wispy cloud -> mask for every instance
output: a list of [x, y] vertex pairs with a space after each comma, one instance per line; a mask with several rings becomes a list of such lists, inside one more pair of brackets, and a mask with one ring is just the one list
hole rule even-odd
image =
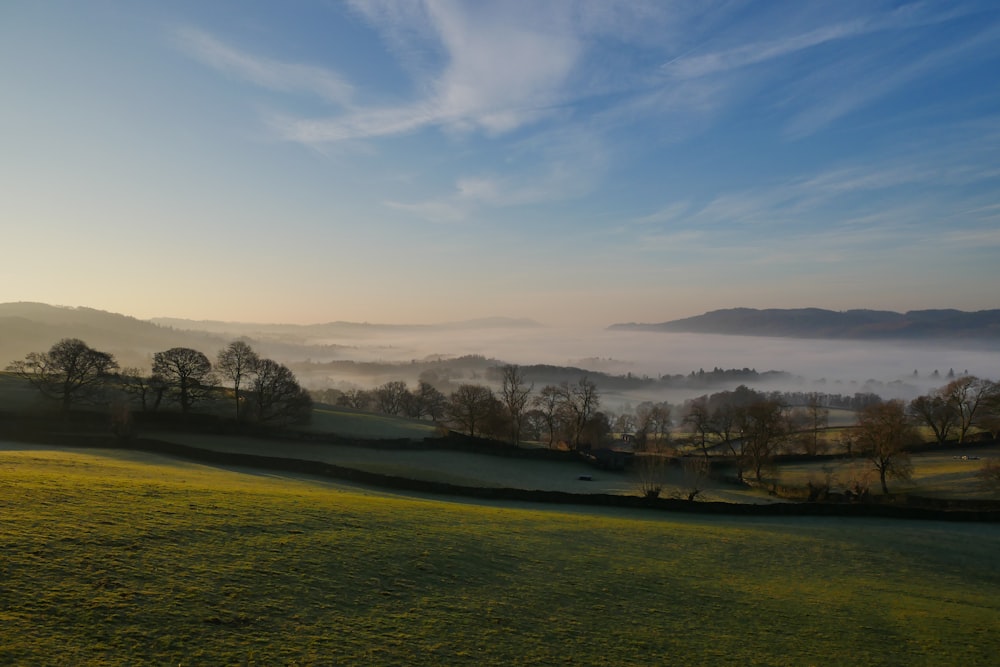
[[899, 58], [884, 47], [874, 50], [881, 57], [873, 59], [872, 52], [851, 55], [830, 63], [789, 87], [794, 96], [806, 101], [802, 110], [792, 115], [786, 128], [786, 135], [791, 138], [801, 138], [812, 134], [839, 119], [896, 92], [916, 80], [945, 73], [951, 65], [960, 60], [967, 62], [978, 54], [982, 59], [994, 56], [993, 46], [1000, 38], [1000, 26], [994, 25], [981, 30], [978, 34], [951, 44], [935, 44], [928, 47], [928, 51], [899, 63]]
[[265, 88], [281, 92], [311, 94], [337, 104], [346, 104], [352, 99], [353, 87], [337, 74], [327, 69], [305, 64], [288, 63], [253, 55], [229, 46], [206, 32], [192, 28], [177, 29], [174, 35], [178, 45], [184, 52], [215, 69], [235, 77]]
[[910, 143], [907, 150], [879, 160], [832, 165], [814, 173], [751, 188], [722, 190], [700, 204], [670, 201], [660, 209], [632, 220], [617, 243], [632, 243], [635, 252], [665, 252], [681, 261], [686, 256], [717, 256], [727, 248], [743, 249], [746, 257], [775, 257], [770, 247], [790, 257], [798, 253], [815, 261], [847, 261], [911, 247], [920, 256], [932, 256], [934, 248], [995, 247], [998, 235], [993, 229], [999, 216], [995, 186], [1000, 185], [1000, 175], [994, 166], [997, 140], [970, 126], [943, 128]]
[[[698, 44], [663, 64], [662, 71], [673, 81], [704, 86], [711, 82], [730, 91], [729, 104], [745, 104], [748, 99], [770, 99], [770, 104], [787, 116], [784, 137], [795, 140], [814, 134], [832, 123], [906, 87], [914, 81], [940, 73], [958, 60], [991, 57], [997, 38], [995, 18], [986, 18], [979, 34], [954, 33], [927, 29], [983, 11], [983, 7], [916, 2], [885, 10], [870, 2], [848, 20], [838, 20], [833, 6], [814, 3], [796, 5], [788, 16], [765, 16], [749, 23], [740, 22], [725, 26], [713, 40], [735, 45], [705, 51]], [[766, 39], [757, 38], [758, 33], [771, 35]]]
[[596, 187], [606, 172], [613, 150], [604, 143], [601, 136], [583, 128], [571, 126], [530, 135], [521, 141], [505, 143], [504, 162], [472, 173], [466, 173], [455, 178], [453, 187], [447, 192], [414, 202], [392, 200], [384, 203], [398, 210], [406, 210], [434, 222], [454, 222], [474, 219], [486, 209], [498, 209], [571, 200], [584, 196]]
[[668, 62], [662, 67], [666, 72], [681, 78], [697, 78], [741, 68], [792, 55], [817, 46], [883, 31], [900, 30], [935, 24], [960, 16], [965, 13], [958, 8], [943, 8], [925, 3], [917, 3], [897, 8], [889, 12], [869, 14], [854, 20], [838, 22], [768, 40], [757, 41], [726, 49], [700, 54], [683, 55]]
[[[305, 143], [388, 136], [408, 133], [427, 126], [438, 126], [457, 131], [482, 130], [489, 134], [504, 134], [552, 114], [565, 99], [564, 87], [583, 49], [571, 26], [549, 15], [543, 5], [428, 2], [423, 4], [382, 2], [357, 4], [358, 9], [390, 37], [397, 50], [405, 50], [414, 40], [431, 42], [430, 48], [442, 52], [441, 65], [437, 71], [419, 73], [423, 97], [396, 106], [358, 107], [343, 115], [320, 119], [280, 118], [276, 125], [288, 139]], [[543, 14], [537, 22], [530, 19]]]

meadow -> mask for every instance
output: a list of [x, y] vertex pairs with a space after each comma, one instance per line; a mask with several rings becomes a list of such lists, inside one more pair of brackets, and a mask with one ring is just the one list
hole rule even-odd
[[[615, 471], [600, 469], [579, 459], [556, 461], [502, 456], [448, 449], [388, 449], [358, 445], [308, 443], [292, 440], [170, 432], [155, 432], [148, 435], [156, 439], [209, 450], [266, 456], [274, 456], [321, 462], [392, 476], [472, 487], [507, 488], [589, 494], [640, 495], [640, 478], [637, 470]], [[698, 481], [702, 492], [698, 499], [724, 502], [774, 502], [765, 491], [704, 477]], [[663, 469], [664, 497], [686, 496], [689, 486], [684, 472], [678, 465]], [[394, 418], [382, 417], [387, 424]]]
[[74, 450], [6, 443], [0, 451], [0, 664], [134, 665], [271, 664], [481, 665], [546, 664], [992, 665], [1000, 648], [1000, 527], [996, 525], [836, 518], [784, 519], [697, 517], [658, 513], [466, 503], [396, 495], [291, 476], [239, 472], [135, 452]]
[[319, 403], [314, 405], [309, 422], [300, 426], [301, 430], [311, 433], [335, 433], [343, 437], [367, 439], [407, 439], [419, 441], [425, 438], [440, 437], [441, 429], [429, 421], [408, 419]]
[[[1000, 459], [1000, 446], [976, 447], [965, 447], [957, 445], [949, 449], [915, 453], [911, 455], [912, 477], [908, 480], [889, 480], [890, 493], [907, 493], [930, 497], [971, 500], [996, 498], [996, 489], [983, 488], [979, 475], [985, 461]], [[817, 462], [806, 462], [782, 465], [776, 468], [776, 479], [780, 484], [803, 487], [809, 482], [818, 483], [829, 480], [833, 489], [842, 489], [850, 486], [850, 480], [865, 479], [871, 483], [871, 493], [881, 494], [876, 473], [864, 458]]]

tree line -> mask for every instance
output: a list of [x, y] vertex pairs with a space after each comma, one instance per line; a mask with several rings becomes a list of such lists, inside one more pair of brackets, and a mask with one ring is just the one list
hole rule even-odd
[[[970, 375], [959, 376], [940, 388], [910, 401], [884, 401], [874, 393], [838, 394], [756, 391], [746, 386], [696, 397], [675, 408], [666, 402], [646, 401], [617, 415], [602, 410], [598, 386], [587, 375], [536, 389], [520, 366], [509, 364], [494, 366], [489, 375], [500, 384], [497, 390], [482, 384], [464, 383], [445, 393], [431, 375], [423, 376], [412, 390], [402, 381], [389, 381], [371, 390], [317, 391], [317, 399], [364, 411], [432, 421], [476, 437], [503, 439], [517, 445], [527, 440], [572, 449], [609, 446], [616, 436], [629, 442], [636, 451], [664, 452], [682, 430], [688, 443], [707, 460], [721, 454], [735, 462], [737, 478], [761, 480], [777, 453], [800, 453], [812, 456], [824, 453], [830, 443], [821, 434], [828, 428], [829, 407], [846, 407], [857, 412], [857, 424], [842, 433], [838, 443], [847, 454], [867, 456], [886, 491], [888, 480], [908, 477], [908, 449], [921, 441], [918, 429], [926, 428], [938, 443], [965, 442], [976, 429], [997, 436], [1000, 431], [1000, 384]], [[156, 411], [169, 402], [185, 415], [208, 401], [231, 400], [235, 420], [264, 423], [305, 421], [311, 412], [312, 398], [286, 366], [260, 356], [244, 341], [235, 341], [218, 352], [214, 365], [204, 353], [188, 348], [173, 348], [154, 354], [150, 373], [136, 368], [120, 368], [111, 354], [90, 348], [80, 339], [62, 339], [45, 353], [31, 353], [6, 369], [25, 379], [68, 412], [77, 403], [109, 402], [109, 395], [123, 396], [142, 411]]]
[[[855, 426], [842, 431], [839, 444], [847, 455], [865, 457], [878, 475], [882, 491], [888, 494], [888, 480], [908, 480], [913, 472], [908, 451], [922, 442], [921, 428], [931, 432], [938, 444], [967, 442], [972, 432], [977, 429], [995, 438], [1000, 434], [1000, 383], [970, 375], [957, 378], [938, 389], [907, 402], [896, 400], [885, 401], [873, 394], [857, 394], [853, 403], [857, 416]], [[767, 467], [778, 453], [801, 453], [812, 456], [824, 453], [828, 444], [819, 434], [828, 427], [828, 396], [823, 394], [795, 395], [803, 403], [793, 409], [778, 391], [767, 394], [741, 386], [736, 389], [703, 396], [688, 401], [684, 404], [682, 423], [688, 428], [695, 445], [707, 459], [714, 453], [726, 454], [735, 462], [738, 480], [750, 475], [759, 483]]]
[[232, 401], [235, 420], [261, 423], [282, 423], [308, 421], [313, 400], [287, 367], [270, 359], [262, 358], [244, 341], [236, 341], [219, 351], [214, 364], [203, 352], [179, 346], [155, 353], [149, 372], [135, 367], [120, 368], [112, 354], [94, 349], [80, 339], [68, 338], [59, 341], [46, 352], [33, 352], [7, 366], [6, 370], [26, 380], [45, 397], [58, 403], [65, 414], [79, 405], [112, 404], [123, 401], [144, 412], [156, 412], [169, 403], [185, 415], [203, 405], [228, 399]]
[[433, 374], [424, 374], [412, 390], [403, 381], [389, 381], [371, 390], [355, 389], [344, 391], [329, 389], [316, 392], [317, 400], [354, 409], [416, 419], [428, 419], [475, 437], [487, 437], [505, 440], [517, 446], [525, 441], [542, 441], [552, 448], [561, 445], [574, 449], [603, 443], [611, 431], [610, 417], [600, 410], [600, 396], [596, 385], [586, 374], [574, 382], [566, 381], [546, 386], [536, 392], [533, 383], [527, 380], [523, 369], [516, 364], [497, 366], [493, 373], [500, 383], [497, 390], [483, 384], [463, 383], [446, 393], [438, 386], [448, 386]]

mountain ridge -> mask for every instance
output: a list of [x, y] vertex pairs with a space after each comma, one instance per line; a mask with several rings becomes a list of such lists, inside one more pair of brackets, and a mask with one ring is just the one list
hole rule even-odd
[[148, 366], [153, 353], [174, 347], [190, 347], [211, 355], [235, 339], [246, 339], [263, 355], [282, 360], [339, 356], [338, 352], [359, 342], [376, 339], [381, 332], [455, 331], [460, 329], [543, 326], [533, 320], [496, 317], [428, 325], [382, 324], [335, 322], [308, 325], [249, 323], [173, 318], [138, 319], [132, 316], [81, 306], [52, 305], [40, 302], [22, 301], [0, 303], [0, 369], [31, 352], [43, 351], [62, 338], [80, 338], [95, 348], [112, 352], [123, 366]]
[[969, 311], [950, 309], [914, 310], [903, 312], [863, 309], [836, 311], [818, 308], [773, 309], [731, 308], [710, 311], [701, 315], [658, 323], [621, 323], [610, 325], [609, 329], [618, 330], [800, 338], [841, 339], [975, 339], [1000, 340], [1000, 309]]

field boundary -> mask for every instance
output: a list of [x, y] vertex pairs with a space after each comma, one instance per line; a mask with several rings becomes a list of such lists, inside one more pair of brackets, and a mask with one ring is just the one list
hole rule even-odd
[[559, 491], [467, 486], [382, 474], [319, 461], [212, 450], [150, 438], [123, 438], [75, 433], [12, 433], [13, 439], [34, 444], [46, 444], [68, 447], [139, 451], [217, 465], [297, 473], [400, 491], [489, 500], [635, 509], [646, 509], [695, 514], [773, 517], [816, 517], [881, 518], [1000, 523], [1000, 512], [980, 509], [962, 510], [873, 503], [850, 504], [805, 502], [755, 504], [689, 501], [681, 499], [604, 494], [582, 494]]

